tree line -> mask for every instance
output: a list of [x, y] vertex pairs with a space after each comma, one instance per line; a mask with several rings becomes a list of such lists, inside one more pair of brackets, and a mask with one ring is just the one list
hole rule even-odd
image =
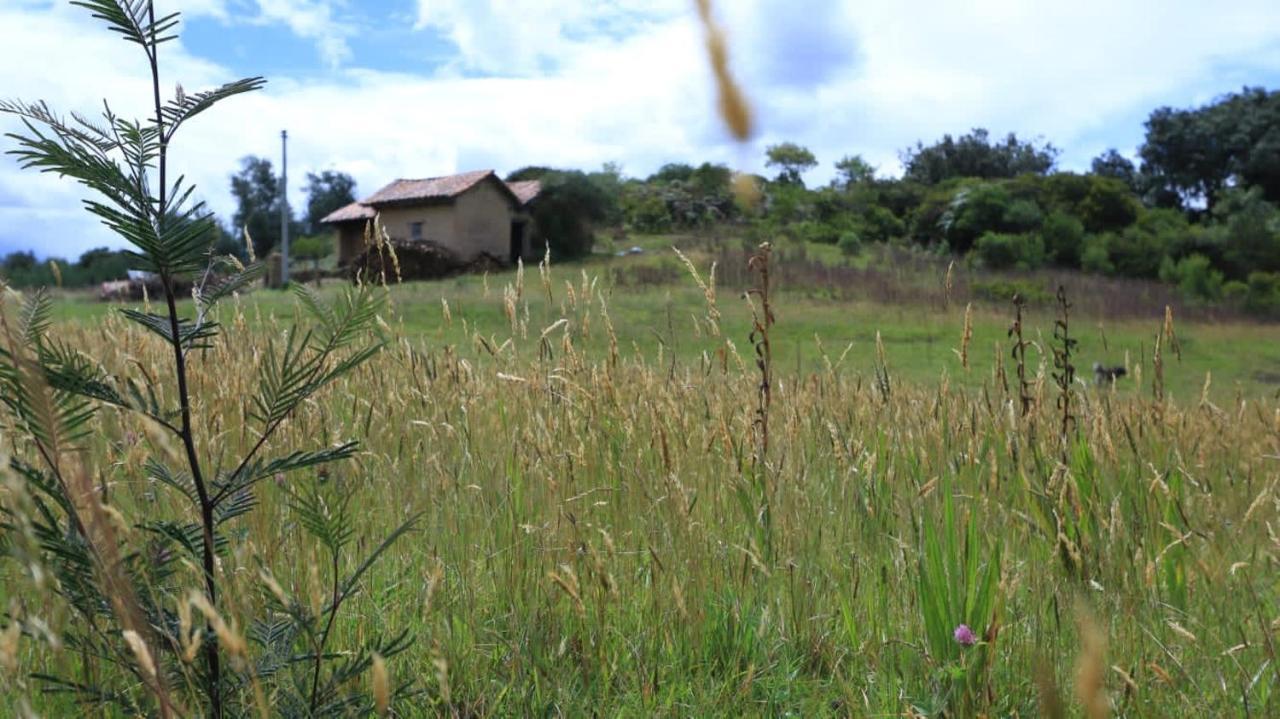
[[[242, 158], [240, 170], [230, 176], [230, 187], [237, 209], [226, 223], [218, 222], [213, 229], [211, 248], [216, 255], [233, 255], [243, 261], [248, 261], [250, 244], [256, 257], [264, 257], [278, 248], [281, 240], [281, 204], [286, 201], [280, 190], [280, 181], [270, 160], [254, 156]], [[83, 288], [126, 278], [131, 261], [124, 251], [98, 247], [86, 251], [75, 262], [54, 256], [41, 260], [31, 251], [14, 251], [0, 258], [0, 277], [12, 286], [20, 288], [51, 287]], [[332, 211], [355, 201], [356, 182], [349, 174], [332, 171], [305, 174], [307, 204], [300, 216], [288, 209], [291, 241], [290, 254], [294, 259], [317, 262], [333, 252], [333, 237], [319, 221]]]
[[[895, 243], [959, 257], [975, 265], [999, 270], [1055, 267], [1170, 282], [1196, 300], [1227, 300], [1264, 313], [1280, 310], [1280, 92], [1248, 87], [1197, 108], [1160, 107], [1149, 114], [1136, 163], [1112, 148], [1095, 158], [1086, 173], [1064, 172], [1057, 167], [1059, 150], [1047, 141], [1023, 139], [1012, 133], [1000, 138], [981, 128], [901, 151], [902, 176], [884, 177], [857, 153], [834, 160], [835, 178], [828, 185], [809, 188], [803, 177], [820, 164], [811, 150], [789, 141], [768, 147], [765, 160], [771, 176], [738, 176], [723, 164], [670, 162], [645, 178], [626, 177], [617, 164], [607, 164], [597, 172], [532, 166], [510, 173], [508, 181], [539, 179], [545, 188], [533, 209], [540, 239], [561, 259], [591, 253], [599, 230], [655, 234], [690, 231], [726, 224], [751, 237], [833, 244], [852, 256], [868, 243]], [[237, 209], [212, 243], [219, 253], [247, 255], [246, 232], [258, 257], [279, 246], [281, 203], [285, 201], [270, 159], [247, 157], [229, 181]], [[355, 199], [355, 179], [342, 172], [307, 173], [307, 205], [299, 214], [288, 208], [296, 258], [317, 260], [332, 251], [332, 240], [318, 220]], [[0, 271], [13, 285], [88, 284], [123, 275], [124, 257], [99, 247], [75, 262], [37, 262], [31, 253], [13, 253], [3, 259]], [[758, 202], [744, 202], [739, 191], [746, 182]]]
[[670, 163], [645, 179], [601, 181], [602, 172], [586, 176], [604, 188], [613, 187], [611, 212], [631, 231], [650, 233], [694, 230], [727, 221], [737, 223], [754, 238], [834, 244], [853, 255], [868, 243], [898, 243], [964, 259], [973, 265], [1000, 270], [1029, 270], [1052, 267], [1169, 282], [1193, 299], [1230, 302], [1267, 315], [1280, 311], [1280, 92], [1249, 87], [1190, 110], [1162, 107], [1150, 113], [1136, 163], [1112, 148], [1096, 157], [1086, 173], [1064, 172], [1057, 167], [1059, 150], [1048, 142], [1022, 139], [1012, 133], [1000, 138], [981, 128], [901, 151], [902, 176], [884, 177], [858, 154], [835, 160], [836, 178], [823, 187], [807, 188], [803, 176], [819, 166], [818, 158], [806, 147], [787, 142], [767, 147], [766, 166], [773, 175], [747, 177], [764, 200], [751, 206], [735, 199], [733, 174], [723, 165]]

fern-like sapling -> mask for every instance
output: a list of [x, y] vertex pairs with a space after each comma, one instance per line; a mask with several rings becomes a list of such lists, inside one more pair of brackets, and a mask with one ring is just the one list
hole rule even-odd
[[[328, 552], [334, 590], [318, 614], [302, 609], [264, 569], [267, 615], [243, 618], [223, 601], [221, 563], [238, 539], [231, 527], [256, 506], [255, 491], [262, 480], [352, 457], [356, 443], [283, 452], [271, 442], [303, 402], [374, 356], [384, 343], [374, 324], [383, 300], [372, 288], [357, 288], [332, 305], [299, 287], [299, 299], [312, 319], [309, 327], [292, 329], [261, 358], [257, 391], [249, 400], [250, 446], [236, 459], [219, 443], [201, 442], [190, 368], [221, 336], [216, 305], [259, 278], [263, 267], [211, 255], [215, 220], [181, 176], [173, 179], [167, 156], [182, 125], [222, 100], [263, 87], [262, 78], [243, 79], [208, 91], [161, 100], [160, 49], [177, 35], [178, 14], [159, 15], [149, 0], [83, 0], [74, 2], [142, 51], [148, 64], [153, 114], [143, 121], [121, 118], [105, 103], [101, 119], [59, 115], [42, 102], [0, 101], [0, 111], [20, 117], [26, 131], [8, 135], [17, 145], [9, 152], [24, 167], [69, 177], [93, 192], [85, 207], [128, 244], [132, 268], [154, 274], [163, 290], [161, 313], [124, 309], [123, 315], [162, 343], [171, 361], [168, 376], [109, 374], [98, 361], [63, 342], [52, 327], [49, 295], [37, 292], [27, 298], [17, 318], [0, 302], [0, 398], [6, 410], [3, 427], [21, 440], [11, 466], [31, 501], [0, 506], [4, 533], [29, 533], [58, 580], [52, 586], [72, 615], [62, 643], [78, 652], [78, 670], [66, 675], [32, 673], [49, 691], [68, 693], [76, 703], [126, 714], [324, 716], [372, 711], [374, 703], [351, 679], [371, 666], [374, 654], [388, 659], [409, 646], [405, 634], [341, 656], [328, 647], [334, 617], [376, 559], [414, 524], [416, 517], [394, 529], [379, 547], [348, 570], [346, 555], [356, 528], [345, 498], [320, 502], [319, 489], [292, 489], [293, 509], [311, 536]], [[143, 416], [179, 450], [177, 463], [159, 450], [144, 463], [146, 478], [172, 495], [184, 509], [169, 516], [124, 517], [97, 486], [79, 451], [101, 405]], [[192, 304], [183, 312], [177, 287], [193, 283]], [[284, 681], [305, 666], [310, 682]], [[280, 703], [268, 710], [266, 695]]]

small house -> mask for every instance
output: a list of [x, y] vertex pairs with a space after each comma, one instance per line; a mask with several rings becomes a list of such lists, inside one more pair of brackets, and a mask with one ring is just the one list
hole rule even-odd
[[533, 181], [505, 183], [491, 169], [444, 177], [396, 180], [365, 199], [340, 208], [324, 218], [321, 222], [336, 229], [338, 236], [338, 264], [345, 267], [364, 251], [366, 225], [377, 215], [390, 238], [395, 241], [432, 243], [453, 252], [462, 262], [469, 262], [484, 254], [511, 262], [540, 253], [532, 244], [530, 205], [542, 190], [539, 182]]

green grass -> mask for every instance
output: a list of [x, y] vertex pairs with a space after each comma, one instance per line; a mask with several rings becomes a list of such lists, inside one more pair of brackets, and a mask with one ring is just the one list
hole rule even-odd
[[[807, 288], [782, 288], [775, 303], [779, 323], [773, 344], [775, 359], [783, 372], [796, 376], [823, 369], [847, 351], [842, 367], [855, 375], [871, 377], [876, 360], [876, 335], [881, 338], [891, 376], [905, 382], [933, 382], [945, 371], [951, 382], [972, 387], [992, 384], [1000, 361], [1011, 378], [1009, 329], [1013, 308], [976, 302], [967, 371], [959, 359], [965, 305], [974, 298], [956, 297], [947, 310], [920, 303], [889, 304], [816, 298]], [[552, 267], [552, 299], [548, 301], [535, 266], [527, 267], [524, 281], [532, 331], [539, 331], [556, 321], [570, 296], [566, 283], [580, 294], [584, 271], [603, 288], [622, 352], [654, 359], [659, 352], [682, 363], [696, 362], [719, 345], [705, 329], [706, 302], [670, 249], [689, 238], [641, 236], [627, 241], [647, 249], [643, 256], [604, 257]], [[1220, 400], [1243, 396], [1275, 396], [1280, 390], [1280, 334], [1274, 326], [1248, 322], [1194, 323], [1174, 321], [1182, 355], [1164, 349], [1164, 383], [1172, 398], [1198, 399], [1208, 379], [1211, 398]], [[495, 338], [511, 331], [503, 310], [502, 287], [515, 282], [515, 271], [485, 277], [467, 276], [435, 282], [409, 283], [391, 287], [398, 325], [407, 338], [424, 340], [437, 347], [453, 346], [465, 357], [482, 350], [475, 337]], [[1152, 394], [1152, 353], [1164, 319], [1108, 321], [1080, 314], [1072, 319], [1072, 333], [1079, 341], [1075, 363], [1079, 378], [1092, 383], [1092, 362], [1129, 366], [1131, 374], [1116, 387], [1120, 394]], [[1029, 310], [1025, 323], [1026, 338], [1035, 344], [1028, 358], [1032, 375], [1039, 370], [1041, 353], [1050, 364], [1043, 371], [1050, 374], [1053, 312], [1045, 308]], [[745, 301], [722, 289], [718, 304], [726, 336], [746, 353], [750, 311]], [[244, 297], [243, 306], [251, 321], [266, 317], [289, 318], [295, 312], [291, 293], [261, 289]], [[113, 308], [83, 295], [70, 294], [57, 307], [57, 319], [96, 323]], [[610, 287], [611, 272], [634, 272], [637, 267], [665, 267], [668, 281], [658, 285]], [[605, 335], [597, 324], [581, 342], [597, 352], [606, 345]], [[344, 283], [329, 279], [324, 293], [338, 292]], [[444, 321], [442, 300], [448, 303], [453, 322]], [[812, 257], [828, 247], [813, 246], [805, 252]], [[699, 270], [706, 274], [709, 259]]]
[[[359, 457], [322, 478], [304, 471], [283, 481], [355, 487], [364, 550], [412, 513], [424, 512], [423, 524], [370, 573], [337, 630], [337, 647], [410, 628], [415, 645], [388, 664], [396, 679], [415, 678], [424, 695], [399, 709], [403, 716], [1035, 716], [1054, 696], [1078, 714], [1077, 666], [1097, 672], [1118, 716], [1273, 716], [1280, 707], [1275, 621], [1280, 615], [1279, 507], [1280, 403], [1256, 373], [1278, 358], [1274, 327], [1178, 324], [1182, 361], [1166, 353], [1167, 402], [1151, 399], [1151, 343], [1162, 320], [1116, 323], [1073, 319], [1082, 367], [1095, 357], [1142, 367], [1142, 385], [1127, 381], [1113, 393], [1077, 385], [1072, 405], [1079, 432], [1062, 441], [1053, 380], [1034, 387], [1039, 406], [1025, 419], [995, 373], [998, 356], [1013, 377], [1003, 309], [977, 309], [968, 371], [959, 364], [964, 298], [947, 309], [823, 301], [796, 287], [777, 294], [770, 449], [757, 464], [757, 386], [745, 301], [721, 292], [717, 338], [702, 294], [689, 279], [643, 287], [590, 280], [618, 268], [671, 261], [657, 253], [553, 267], [550, 300], [535, 267], [526, 271], [513, 329], [502, 299], [515, 274], [475, 277], [391, 287], [386, 351], [304, 407], [269, 447], [271, 454], [362, 438]], [[215, 464], [253, 443], [244, 404], [255, 388], [253, 369], [298, 310], [289, 294], [258, 290], [220, 309], [226, 342], [192, 357], [201, 451]], [[308, 602], [327, 575], [301, 534], [283, 486], [267, 482], [257, 512], [237, 522], [238, 548], [223, 558], [223, 610], [245, 620], [263, 610], [257, 566], [270, 566], [287, 593]], [[143, 462], [172, 451], [135, 417], [103, 411], [83, 457], [110, 490], [112, 506], [131, 521], [169, 516], [179, 504], [146, 481]], [[166, 349], [109, 314], [107, 305], [60, 302], [58, 335], [120, 374], [141, 367], [162, 377]], [[0, 601], [67, 622], [14, 562], [0, 565]], [[6, 678], [3, 708], [28, 695], [46, 716], [76, 711], [60, 697], [35, 694], [32, 684]], [[21, 668], [75, 670], [79, 658], [24, 641]], [[1047, 342], [1053, 317], [1037, 311], [1026, 319], [1028, 338]], [[958, 623], [968, 622], [983, 642], [969, 649], [948, 642]], [[890, 392], [876, 382], [876, 332], [883, 342]], [[1206, 372], [1214, 374], [1209, 403], [1199, 402]], [[1094, 626], [1106, 647], [1085, 650]], [[606, 307], [620, 355], [612, 360]]]

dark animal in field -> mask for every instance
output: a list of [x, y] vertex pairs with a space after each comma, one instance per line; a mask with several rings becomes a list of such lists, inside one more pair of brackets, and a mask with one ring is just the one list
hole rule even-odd
[[1108, 367], [1103, 366], [1101, 363], [1095, 362], [1093, 368], [1095, 379], [1095, 385], [1102, 386], [1109, 386], [1114, 384], [1115, 380], [1123, 377], [1127, 375], [1127, 371], [1124, 366]]

